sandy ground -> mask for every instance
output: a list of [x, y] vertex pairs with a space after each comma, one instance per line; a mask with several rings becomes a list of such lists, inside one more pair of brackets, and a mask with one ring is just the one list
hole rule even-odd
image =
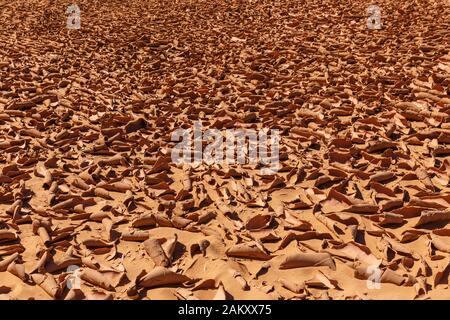
[[[200, 1], [77, 1], [81, 11], [81, 29], [66, 29], [68, 1], [13, 0], [0, 3], [0, 299], [450, 299], [449, 281], [450, 263], [449, 157], [450, 153], [450, 5], [445, 1], [380, 1], [382, 29], [368, 30], [366, 10], [371, 3], [363, 0]], [[204, 128], [278, 129], [281, 133], [279, 171], [262, 175], [258, 165], [202, 164], [191, 167], [173, 163], [171, 134], [178, 128], [189, 128], [200, 119]]]

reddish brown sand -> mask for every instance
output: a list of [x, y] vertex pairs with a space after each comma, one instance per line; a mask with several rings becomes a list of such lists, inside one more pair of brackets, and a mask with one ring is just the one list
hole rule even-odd
[[[140, 1], [77, 1], [81, 9], [81, 30], [67, 30], [65, 11], [69, 1], [0, 0], [0, 298], [10, 299], [449, 299], [450, 245], [450, 174], [450, 5], [445, 1], [377, 1], [382, 10], [382, 30], [367, 30], [366, 10], [371, 1], [351, 0], [220, 1], [216, 0]], [[282, 132], [279, 173], [264, 176], [256, 166], [201, 165], [190, 169], [171, 162], [172, 130], [189, 127], [200, 118], [205, 128], [277, 128]], [[79, 267], [81, 289], [68, 289], [69, 266]], [[379, 275], [380, 289], [371, 289], [366, 279]]]

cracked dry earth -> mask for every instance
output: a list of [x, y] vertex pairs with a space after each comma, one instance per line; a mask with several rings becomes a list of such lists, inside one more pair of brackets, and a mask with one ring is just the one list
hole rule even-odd
[[[449, 299], [450, 247], [450, 157], [450, 4], [446, 1], [380, 1], [383, 29], [367, 29], [367, 0], [205, 1], [81, 1], [81, 30], [66, 30], [67, 1], [13, 0], [0, 3], [0, 298], [11, 299]], [[199, 119], [204, 128], [228, 128], [279, 129], [281, 133], [279, 171], [275, 174], [262, 176], [258, 166], [216, 164], [191, 167], [178, 165], [171, 161], [171, 134], [177, 128], [190, 128]]]

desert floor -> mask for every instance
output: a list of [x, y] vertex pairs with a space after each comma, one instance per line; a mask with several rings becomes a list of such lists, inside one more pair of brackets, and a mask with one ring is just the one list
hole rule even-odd
[[[450, 53], [450, 5], [448, 1], [414, 0], [379, 0], [382, 29], [369, 29], [367, 24], [369, 0], [278, 0], [77, 1], [80, 11], [80, 29], [68, 30], [66, 9], [70, 1], [0, 0], [0, 298], [10, 299], [449, 299], [450, 247]], [[281, 136], [277, 172], [263, 174], [259, 163], [176, 164], [171, 157], [175, 129], [191, 129], [195, 121], [221, 132], [232, 129], [278, 129]]]

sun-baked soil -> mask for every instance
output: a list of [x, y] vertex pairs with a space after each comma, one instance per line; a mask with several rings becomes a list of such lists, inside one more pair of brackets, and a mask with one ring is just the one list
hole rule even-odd
[[[367, 10], [371, 2], [361, 0], [145, 1], [141, 0], [77, 1], [81, 11], [81, 29], [66, 29], [68, 1], [0, 0], [0, 298], [8, 299], [449, 299], [450, 245], [450, 145], [450, 4], [446, 0], [380, 1], [382, 30], [367, 29]], [[280, 129], [280, 167], [276, 174], [263, 175], [255, 165], [176, 165], [171, 158], [171, 133], [177, 128], [189, 128], [199, 119], [205, 129]]]

